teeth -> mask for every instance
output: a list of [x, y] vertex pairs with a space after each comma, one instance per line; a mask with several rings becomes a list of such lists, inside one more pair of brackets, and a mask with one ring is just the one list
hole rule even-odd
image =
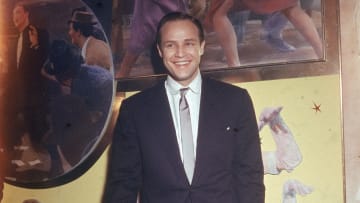
[[175, 62], [176, 65], [184, 65], [190, 63], [186, 61], [187, 62]]

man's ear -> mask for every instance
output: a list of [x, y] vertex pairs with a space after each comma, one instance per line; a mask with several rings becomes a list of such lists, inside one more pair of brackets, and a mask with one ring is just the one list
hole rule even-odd
[[200, 52], [199, 50], [200, 53], [198, 54], [203, 55], [204, 54], [205, 44], [205, 39], [202, 43], [201, 41], [200, 48]]
[[80, 36], [83, 35], [82, 31], [80, 29], [77, 31], [75, 31], [79, 37]]
[[156, 45], [159, 56], [162, 58], [162, 52], [158, 44]]

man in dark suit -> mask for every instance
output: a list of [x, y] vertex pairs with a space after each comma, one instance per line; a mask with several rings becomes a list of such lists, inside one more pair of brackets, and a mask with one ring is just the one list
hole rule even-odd
[[199, 21], [186, 14], [175, 12], [166, 15], [160, 22], [158, 26], [157, 44], [159, 53], [169, 73], [166, 81], [124, 100], [122, 104], [113, 140], [109, 162], [108, 177], [103, 201], [107, 203], [136, 203], [138, 195], [141, 203], [264, 203], [263, 168], [258, 131], [252, 102], [246, 90], [201, 76], [199, 68], [200, 58], [204, 51], [204, 32]]
[[[29, 138], [35, 151], [39, 152], [43, 150], [42, 139], [45, 133], [48, 129], [46, 119], [46, 103], [47, 101], [45, 79], [41, 74], [41, 69], [47, 57], [49, 37], [47, 32], [36, 27], [30, 23], [29, 17], [30, 13], [29, 6], [26, 2], [19, 1], [13, 9], [13, 23], [19, 33], [17, 40], [15, 44], [16, 48], [13, 66], [9, 68], [8, 80], [6, 92], [6, 102], [7, 128], [5, 131], [6, 138], [6, 149], [13, 150], [15, 145], [22, 145], [22, 138]], [[22, 160], [24, 163], [20, 166], [28, 166], [28, 161], [34, 161], [32, 160]]]

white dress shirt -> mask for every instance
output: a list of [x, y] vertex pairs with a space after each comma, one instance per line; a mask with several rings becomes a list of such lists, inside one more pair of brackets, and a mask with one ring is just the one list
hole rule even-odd
[[[186, 94], [186, 98], [189, 106], [191, 121], [192, 131], [193, 135], [194, 151], [195, 159], [196, 157], [196, 149], [197, 145], [198, 129], [199, 113], [200, 107], [201, 87], [202, 81], [201, 76], [199, 70], [197, 75], [191, 83], [187, 86], [189, 90]], [[183, 160], [182, 144], [181, 139], [181, 132], [179, 112], [180, 90], [182, 88], [187, 88], [176, 82], [170, 75], [165, 82], [165, 87], [167, 96], [169, 101], [171, 112], [176, 133], [177, 140], [180, 152], [181, 159]]]
[[17, 51], [16, 55], [17, 69], [19, 69], [19, 64], [22, 51], [23, 39], [23, 33], [22, 31], [19, 35], [19, 36], [17, 44]]

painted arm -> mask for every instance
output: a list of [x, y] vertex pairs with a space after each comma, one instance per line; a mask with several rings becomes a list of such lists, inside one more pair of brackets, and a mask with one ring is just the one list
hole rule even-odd
[[264, 170], [264, 174], [279, 174], [283, 170], [290, 172], [302, 162], [302, 156], [300, 150], [290, 130], [282, 118], [280, 114], [282, 107], [272, 107], [268, 108], [265, 108], [261, 114], [258, 122], [259, 132], [265, 125], [269, 125], [271, 133], [276, 145], [276, 150], [273, 152], [263, 152]]

